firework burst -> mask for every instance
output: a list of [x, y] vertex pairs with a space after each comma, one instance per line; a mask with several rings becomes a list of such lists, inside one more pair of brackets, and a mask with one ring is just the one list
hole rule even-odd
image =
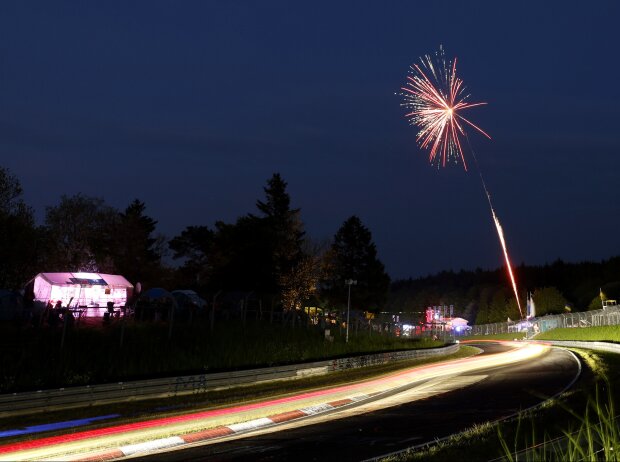
[[[400, 104], [410, 111], [405, 115], [412, 125], [419, 127], [417, 139], [422, 149], [430, 149], [429, 162], [438, 166], [446, 166], [447, 161], [462, 162], [466, 171], [467, 165], [462, 147], [461, 136], [466, 136], [464, 125], [469, 125], [488, 138], [491, 138], [485, 131], [461, 115], [462, 110], [487, 104], [484, 102], [470, 103], [461, 79], [456, 76], [456, 58], [452, 61], [447, 60], [441, 46], [434, 59], [427, 55], [419, 59], [421, 64], [412, 64], [405, 86], [401, 88], [404, 102]], [[522, 319], [523, 314], [518, 295], [517, 286], [509, 256], [502, 227], [494, 209], [489, 192], [479, 167], [478, 169], [483, 187], [486, 194], [507, 267], [508, 274]], [[472, 149], [472, 155], [477, 164], [475, 153]]]
[[460, 136], [465, 136], [464, 124], [471, 126], [490, 139], [489, 135], [479, 127], [461, 115], [461, 111], [478, 106], [485, 105], [485, 102], [471, 103], [467, 101], [469, 96], [465, 91], [462, 80], [456, 76], [456, 58], [452, 61], [447, 60], [441, 46], [434, 59], [427, 55], [420, 58], [420, 64], [413, 64], [407, 77], [406, 85], [401, 88], [404, 101], [401, 105], [409, 111], [406, 115], [411, 124], [419, 128], [417, 139], [422, 149], [430, 149], [429, 160], [432, 164], [445, 167], [448, 161], [461, 162], [467, 171], [467, 165], [463, 152]]

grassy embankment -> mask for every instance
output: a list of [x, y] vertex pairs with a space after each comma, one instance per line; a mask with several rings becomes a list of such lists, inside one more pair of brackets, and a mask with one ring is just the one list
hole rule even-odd
[[[211, 334], [208, 324], [175, 325], [170, 340], [168, 325], [151, 323], [119, 325], [113, 324], [94, 328], [74, 328], [66, 331], [64, 344], [61, 350], [62, 330], [6, 327], [0, 329], [0, 360], [4, 366], [0, 369], [0, 378], [5, 391], [50, 388], [67, 385], [89, 384], [151, 377], [190, 374], [320, 360], [389, 351], [444, 346], [442, 342], [425, 339], [395, 338], [389, 335], [350, 332], [349, 344], [345, 344], [343, 332], [333, 329], [334, 341], [326, 341], [322, 331], [309, 327], [286, 328], [268, 323], [249, 323], [245, 327], [239, 323], [219, 324]], [[161, 399], [130, 402], [0, 419], [0, 430], [89, 417], [96, 415], [120, 414], [118, 418], [88, 426], [93, 429], [104, 425], [180, 414], [198, 409], [208, 409], [260, 400], [277, 395], [282, 396], [297, 392], [363, 380], [403, 369], [446, 360], [463, 358], [478, 353], [475, 348], [463, 347], [453, 355], [401, 361], [291, 381], [267, 383]], [[33, 436], [9, 438], [15, 440], [29, 439]]]
[[559, 328], [553, 329], [535, 336], [535, 340], [564, 340], [589, 341], [620, 342], [620, 326], [601, 326], [597, 327], [575, 328]]
[[[450, 355], [400, 361], [374, 366], [340, 371], [328, 375], [309, 377], [291, 381], [265, 383], [229, 389], [208, 391], [197, 394], [185, 395], [169, 398], [127, 402], [95, 407], [90, 407], [5, 418], [0, 420], [0, 431], [26, 427], [45, 423], [88, 418], [94, 415], [105, 415], [118, 414], [119, 417], [101, 422], [96, 422], [80, 430], [100, 428], [112, 424], [117, 425], [205, 410], [257, 402], [268, 398], [289, 396], [297, 393], [363, 381], [409, 368], [445, 361], [466, 358], [479, 353], [478, 349], [462, 345], [458, 352]], [[30, 439], [34, 436], [27, 435], [9, 438], [1, 442], [6, 444]], [[64, 430], [45, 432], [45, 436], [51, 436], [64, 433]]]
[[[599, 327], [573, 328], [556, 328], [537, 335], [533, 339], [540, 340], [561, 340], [594, 341], [620, 342], [620, 326], [601, 326]], [[510, 333], [486, 335], [475, 335], [460, 337], [459, 340], [520, 340], [525, 338], [525, 332], [517, 332], [515, 333]]]
[[66, 331], [62, 349], [62, 328], [18, 328], [7, 326], [0, 327], [0, 393], [150, 378], [297, 363], [375, 352], [436, 347], [444, 343], [427, 339], [404, 339], [376, 333], [351, 334], [349, 344], [345, 343], [342, 334], [335, 329], [333, 342], [326, 341], [321, 330], [308, 327], [291, 328], [267, 323], [248, 323], [246, 327], [238, 323], [218, 324], [212, 334], [207, 324], [175, 325], [170, 339], [168, 325], [151, 323], [128, 323], [123, 327], [120, 323], [94, 328], [74, 327]]

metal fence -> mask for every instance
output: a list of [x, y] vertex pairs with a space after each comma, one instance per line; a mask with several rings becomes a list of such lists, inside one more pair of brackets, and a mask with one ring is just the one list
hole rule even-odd
[[0, 395], [0, 417], [23, 415], [41, 412], [147, 399], [172, 397], [244, 386], [252, 384], [286, 380], [294, 380], [310, 376], [330, 374], [334, 372], [410, 359], [418, 359], [451, 354], [459, 350], [459, 344], [452, 344], [444, 347], [395, 351], [326, 360], [317, 362], [265, 368], [147, 380], [55, 389]]
[[487, 335], [518, 332], [527, 332], [527, 337], [556, 328], [572, 328], [601, 326], [620, 325], [620, 306], [616, 305], [604, 308], [604, 309], [581, 312], [568, 313], [556, 315], [549, 315], [530, 319], [526, 321], [521, 321], [476, 325], [472, 326], [472, 335]]

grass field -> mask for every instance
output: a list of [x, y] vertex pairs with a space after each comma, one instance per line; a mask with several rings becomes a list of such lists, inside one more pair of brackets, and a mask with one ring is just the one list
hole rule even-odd
[[589, 341], [597, 341], [620, 342], [620, 326], [601, 326], [599, 327], [571, 328], [559, 328], [553, 329], [535, 336], [535, 340], [566, 340]]
[[443, 342], [424, 339], [397, 338], [381, 333], [350, 335], [349, 343], [345, 343], [343, 335], [335, 328], [333, 341], [327, 341], [322, 331], [311, 326], [303, 326], [295, 328], [257, 322], [244, 325], [238, 322], [220, 323], [211, 333], [208, 324], [175, 325], [169, 337], [169, 325], [162, 323], [139, 323], [115, 324], [93, 328], [74, 327], [65, 331], [64, 342], [62, 328], [23, 328], [4, 326], [0, 329], [0, 393], [143, 379], [296, 363], [385, 351], [425, 348], [441, 346]]

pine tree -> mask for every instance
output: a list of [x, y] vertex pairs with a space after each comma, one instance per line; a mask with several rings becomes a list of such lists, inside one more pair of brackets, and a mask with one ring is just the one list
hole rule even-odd
[[287, 310], [296, 308], [313, 294], [316, 289], [317, 277], [317, 266], [315, 260], [304, 253], [303, 248], [305, 234], [300, 216], [300, 208], [292, 209], [290, 205], [290, 197], [286, 189], [287, 185], [278, 172], [270, 178], [264, 190], [266, 197], [265, 201], [257, 201], [257, 207], [262, 214], [261, 221], [267, 230], [272, 257], [274, 282], [278, 289], [283, 308]]
[[302, 246], [305, 234], [300, 217], [300, 209], [290, 209], [290, 196], [286, 190], [287, 184], [281, 177], [279, 173], [275, 173], [269, 181], [264, 190], [266, 197], [265, 202], [258, 200], [256, 206], [263, 215], [262, 221], [270, 232], [272, 239], [271, 243], [273, 255], [274, 270], [277, 278], [290, 272], [303, 257]]
[[291, 202], [286, 183], [279, 174], [275, 173], [264, 188], [265, 198], [256, 202], [259, 215], [250, 214], [240, 217], [233, 225], [217, 221], [213, 233], [207, 229], [189, 228], [170, 242], [170, 246], [175, 252], [175, 256], [190, 257], [190, 263], [208, 267], [206, 288], [213, 290], [242, 290], [274, 301], [276, 296], [286, 310], [297, 307], [313, 293], [316, 287], [316, 261], [303, 251], [305, 235], [299, 209], [291, 208]]
[[161, 252], [158, 248], [158, 240], [154, 235], [157, 222], [145, 214], [146, 207], [144, 202], [135, 198], [123, 212], [119, 213], [119, 225], [115, 237], [114, 247], [115, 251], [114, 264], [117, 272], [124, 275], [128, 280], [134, 283], [139, 281], [143, 283], [157, 280], [155, 276], [160, 266]]
[[360, 310], [376, 312], [383, 308], [386, 302], [390, 279], [377, 255], [376, 247], [372, 240], [371, 232], [365, 227], [357, 216], [353, 216], [346, 220], [336, 234], [332, 245], [325, 262], [327, 276], [322, 282], [322, 293], [332, 307], [343, 308], [347, 305], [348, 293], [345, 286], [345, 280], [350, 279], [356, 280], [357, 284], [351, 291], [351, 307]]

